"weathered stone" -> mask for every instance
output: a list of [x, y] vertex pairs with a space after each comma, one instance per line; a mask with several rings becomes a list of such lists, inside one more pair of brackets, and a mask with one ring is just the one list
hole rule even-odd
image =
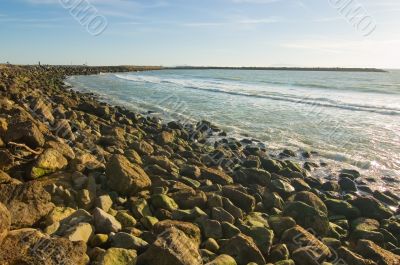
[[116, 215], [115, 216], [116, 220], [121, 223], [122, 227], [124, 228], [131, 227], [135, 227], [137, 223], [136, 219], [132, 216], [126, 211], [118, 211]]
[[172, 227], [176, 228], [184, 232], [188, 238], [189, 237], [194, 242], [198, 245], [200, 245], [201, 241], [201, 232], [199, 228], [199, 227], [194, 224], [187, 222], [178, 221], [170, 220], [163, 220], [165, 221], [161, 221], [154, 225], [153, 230], [157, 235], [162, 233], [168, 229]]
[[243, 168], [236, 172], [235, 173], [235, 181], [242, 184], [243, 185], [253, 184], [257, 184], [263, 186], [268, 186], [271, 180], [271, 174], [267, 171], [261, 169], [253, 168]]
[[221, 246], [220, 253], [229, 255], [235, 259], [238, 265], [246, 265], [251, 262], [254, 262], [258, 264], [265, 264], [265, 260], [262, 254], [254, 242], [252, 238], [242, 234], [241, 234], [232, 238], [227, 241]]
[[86, 246], [84, 242], [72, 242], [63, 238], [51, 238], [33, 229], [23, 229], [19, 230], [10, 231], [2, 243], [0, 250], [0, 264], [15, 264], [38, 265], [57, 265], [61, 264], [70, 265], [86, 265], [88, 261], [88, 257], [86, 255]]
[[276, 216], [272, 216], [270, 217], [269, 217], [268, 221], [275, 234], [276, 234], [279, 239], [282, 234], [283, 234], [283, 232], [296, 226], [296, 223], [294, 219], [290, 217]]
[[37, 182], [29, 182], [22, 184], [4, 184], [0, 185], [0, 202], [4, 204], [10, 211], [12, 223], [10, 228], [15, 229], [24, 228], [33, 226], [48, 214], [55, 207], [51, 202], [51, 197], [43, 188], [41, 184]]
[[79, 224], [73, 227], [66, 231], [66, 232], [63, 236], [73, 242], [78, 241], [82, 241], [86, 243], [87, 243], [93, 234], [93, 229], [90, 223], [79, 223]]
[[122, 227], [120, 223], [111, 215], [98, 208], [97, 208], [93, 211], [94, 223], [97, 233], [101, 233], [108, 234], [112, 232], [118, 232]]
[[196, 245], [191, 239], [187, 237], [185, 233], [178, 229], [172, 227], [166, 230], [158, 236], [157, 240], [149, 247], [147, 251], [138, 258], [138, 265], [152, 264], [163, 265], [199, 265], [203, 264], [199, 251], [198, 247]]
[[170, 195], [176, 202], [179, 206], [180, 209], [191, 209], [195, 207], [204, 208], [205, 208], [207, 201], [207, 197], [204, 192], [200, 190], [186, 189], [176, 192], [175, 192]]
[[376, 265], [377, 263], [376, 264], [373, 260], [365, 259], [361, 256], [349, 250], [348, 248], [344, 247], [340, 247], [337, 252], [339, 257], [345, 262], [348, 264], [357, 265]]
[[6, 207], [1, 203], [0, 204], [0, 245], [1, 243], [1, 242], [7, 233], [11, 225], [11, 218], [10, 213]]
[[296, 222], [298, 224], [307, 229], [313, 229], [317, 234], [322, 236], [326, 235], [329, 231], [329, 222], [328, 218], [326, 214], [302, 202], [295, 201], [297, 202], [292, 202], [287, 204], [283, 212], [283, 215], [292, 217]]
[[356, 252], [360, 254], [365, 258], [374, 260], [375, 261], [379, 264], [392, 265], [396, 265], [400, 264], [400, 256], [395, 254], [380, 247], [371, 241], [367, 240], [359, 240], [356, 248]]
[[148, 243], [140, 238], [137, 237], [127, 233], [121, 232], [114, 234], [110, 239], [111, 241], [111, 246], [115, 248], [132, 249], [133, 249], [140, 252], [144, 251], [148, 246]]
[[320, 211], [326, 215], [328, 214], [328, 211], [326, 206], [318, 196], [313, 193], [306, 191], [302, 191], [304, 192], [299, 192], [295, 194], [288, 198], [288, 201], [292, 201], [291, 202], [295, 201], [299, 201], [304, 203]]
[[222, 171], [220, 170], [209, 168], [202, 168], [201, 171], [201, 176], [203, 179], [207, 179], [212, 181], [213, 183], [223, 185], [227, 185], [233, 183], [233, 181], [232, 177], [231, 177]]
[[137, 254], [135, 250], [131, 250], [118, 248], [111, 248], [101, 255], [98, 256], [97, 260], [97, 264], [100, 265], [136, 265], [137, 258]]
[[220, 222], [226, 222], [234, 224], [235, 218], [228, 212], [222, 208], [220, 207], [214, 207], [213, 209], [212, 207], [211, 213], [212, 219], [216, 220]]
[[108, 184], [110, 188], [124, 195], [134, 194], [144, 189], [149, 187], [151, 185], [151, 181], [145, 171], [137, 165], [131, 164], [124, 156], [120, 155], [113, 155], [109, 161], [106, 168], [106, 173], [108, 180]]
[[246, 212], [250, 212], [254, 210], [255, 206], [255, 200], [252, 196], [242, 192], [236, 189], [224, 186], [222, 190], [223, 196], [227, 197], [229, 199], [237, 206]]
[[95, 202], [95, 206], [101, 209], [106, 212], [108, 212], [111, 207], [112, 207], [113, 203], [113, 202], [110, 196], [108, 195], [103, 195], [96, 198]]
[[38, 128], [34, 123], [30, 121], [25, 121], [27, 122], [22, 122], [12, 123], [8, 125], [8, 129], [4, 139], [7, 142], [14, 142], [23, 143], [32, 148], [42, 147], [45, 142], [44, 136]]
[[215, 259], [208, 263], [205, 264], [207, 265], [237, 265], [237, 264], [234, 258], [228, 255], [223, 254], [219, 256], [215, 258]]
[[35, 179], [64, 168], [68, 165], [68, 162], [66, 158], [59, 152], [56, 149], [50, 148], [44, 151], [39, 157], [32, 169], [30, 178]]
[[351, 220], [360, 216], [360, 211], [349, 203], [345, 201], [338, 200], [332, 199], [328, 199], [324, 201], [324, 202], [327, 207], [329, 211], [330, 215], [343, 215], [347, 218]]
[[370, 196], [364, 196], [362, 197], [358, 197], [351, 201], [350, 202], [351, 204], [360, 210], [362, 216], [365, 217], [373, 218], [379, 220], [390, 218], [393, 214], [391, 210], [384, 206], [384, 205], [374, 198]]
[[165, 209], [171, 211], [178, 209], [178, 206], [174, 200], [168, 196], [163, 194], [156, 194], [151, 197], [151, 203], [155, 209], [162, 208], [160, 209]]
[[154, 151], [154, 148], [150, 144], [145, 141], [141, 140], [143, 141], [133, 143], [133, 147], [139, 154], [143, 155], [147, 155], [147, 156], [151, 155]]

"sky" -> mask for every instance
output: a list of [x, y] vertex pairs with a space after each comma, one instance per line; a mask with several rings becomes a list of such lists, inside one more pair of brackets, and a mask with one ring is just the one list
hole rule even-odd
[[357, 67], [400, 68], [400, 0], [394, 0], [0, 0], [0, 63], [8, 62], [17, 64], [70, 64], [109, 65], [151, 65], [174, 66], [188, 65], [199, 66], [285, 66], [308, 67]]

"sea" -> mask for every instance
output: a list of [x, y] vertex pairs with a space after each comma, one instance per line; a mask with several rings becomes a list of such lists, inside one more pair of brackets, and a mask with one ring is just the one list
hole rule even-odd
[[305, 151], [316, 151], [315, 160], [332, 165], [326, 175], [331, 176], [341, 168], [350, 168], [359, 170], [364, 178], [381, 189], [391, 187], [397, 190], [400, 179], [400, 70], [388, 70], [384, 72], [297, 71], [259, 70], [179, 70], [174, 69], [142, 72], [108, 73], [98, 75], [69, 77], [67, 81], [73, 88], [82, 92], [91, 92], [99, 95], [102, 100], [146, 114], [162, 117], [165, 121], [178, 120], [184, 123], [205, 120], [210, 121], [226, 131], [229, 137], [241, 139], [258, 139], [271, 153], [286, 149], [300, 152]]

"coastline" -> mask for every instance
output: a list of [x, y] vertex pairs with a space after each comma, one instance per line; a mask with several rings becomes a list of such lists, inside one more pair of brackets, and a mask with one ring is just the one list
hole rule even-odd
[[[302, 164], [291, 160], [297, 154], [285, 149], [279, 157], [270, 157], [267, 150], [254, 146], [252, 142], [226, 138], [220, 129], [205, 121], [185, 126], [173, 121], [166, 124], [156, 118], [147, 117], [117, 106], [112, 106], [98, 101], [96, 96], [66, 89], [62, 81], [68, 75], [151, 70], [160, 68], [105, 67], [32, 67], [1, 66], [1, 84], [0, 149], [1, 155], [0, 216], [6, 225], [0, 225], [0, 241], [4, 241], [0, 253], [0, 262], [12, 262], [12, 255], [35, 255], [17, 252], [21, 242], [14, 239], [27, 235], [21, 228], [34, 228], [36, 242], [47, 233], [55, 245], [65, 246], [58, 249], [69, 257], [64, 264], [86, 264], [89, 258], [92, 264], [103, 264], [110, 255], [129, 256], [139, 264], [156, 264], [166, 260], [173, 264], [222, 264], [275, 263], [286, 260], [286, 264], [320, 264], [324, 261], [334, 263], [338, 257], [350, 265], [356, 260], [369, 264], [395, 264], [399, 261], [400, 221], [394, 217], [399, 214], [399, 197], [395, 194], [370, 190], [358, 172], [344, 169], [331, 180], [325, 182], [312, 174], [314, 168], [324, 166], [306, 161]], [[212, 134], [223, 137], [213, 146], [203, 145]], [[163, 243], [176, 252], [161, 252]], [[314, 154], [304, 152], [303, 157], [308, 158]], [[60, 240], [54, 236], [60, 236], [72, 241]], [[77, 218], [79, 222], [73, 222], [71, 216]]]

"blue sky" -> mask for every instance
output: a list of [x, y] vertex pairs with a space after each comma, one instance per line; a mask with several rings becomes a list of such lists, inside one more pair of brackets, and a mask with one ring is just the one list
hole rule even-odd
[[[0, 0], [0, 62], [7, 62], [25, 64], [29, 63], [68, 64], [113, 65], [123, 64], [172, 66], [177, 65], [252, 66], [320, 66], [400, 68], [400, 1], [396, 0]], [[89, 4], [96, 12], [91, 14], [100, 16], [107, 21], [107, 27], [97, 36], [90, 34], [85, 23], [79, 23], [65, 3], [72, 3]], [[351, 5], [363, 8], [355, 15], [351, 16], [340, 10], [340, 2], [347, 2]], [[363, 19], [375, 28], [368, 36], [356, 25]]]

